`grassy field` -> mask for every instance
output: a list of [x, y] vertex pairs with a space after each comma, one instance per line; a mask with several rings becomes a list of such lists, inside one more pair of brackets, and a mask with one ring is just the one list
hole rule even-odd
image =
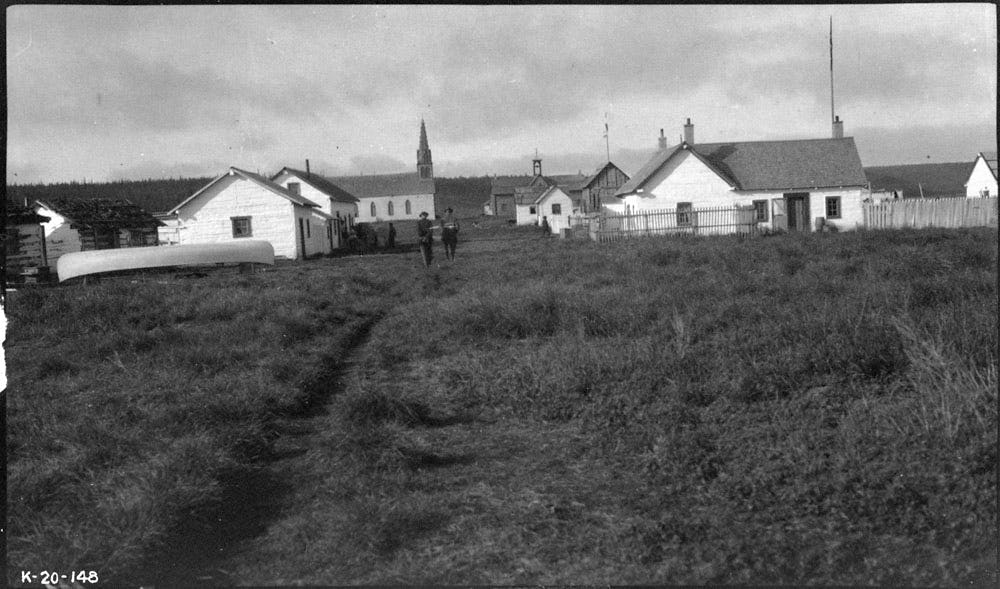
[[[98, 569], [105, 581], [134, 582], [184, 577], [184, 548], [192, 534], [224, 525], [223, 518], [254, 520], [215, 563], [229, 582], [256, 585], [408, 583], [536, 584], [631, 583], [996, 585], [997, 577], [997, 232], [993, 230], [864, 232], [754, 238], [649, 239], [611, 245], [546, 238], [528, 229], [488, 225], [464, 228], [457, 261], [424, 270], [416, 252], [289, 263], [255, 276], [220, 270], [198, 280], [156, 275], [10, 293], [8, 300], [8, 566], [13, 583], [18, 569]], [[280, 492], [267, 488], [248, 498], [266, 507], [250, 511], [219, 508], [263, 472], [282, 482]], [[295, 458], [282, 452], [296, 423], [310, 424]]]

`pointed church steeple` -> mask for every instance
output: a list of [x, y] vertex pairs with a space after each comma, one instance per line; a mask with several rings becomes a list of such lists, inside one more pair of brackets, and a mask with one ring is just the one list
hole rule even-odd
[[421, 120], [419, 147], [417, 153], [417, 166], [420, 178], [433, 178], [433, 168], [431, 151], [428, 144], [424, 120]]

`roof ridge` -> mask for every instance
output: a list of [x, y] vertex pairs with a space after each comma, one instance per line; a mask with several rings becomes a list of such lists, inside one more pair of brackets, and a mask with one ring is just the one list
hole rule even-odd
[[854, 136], [845, 136], [847, 137], [836, 138], [832, 137], [820, 138], [777, 139], [765, 140], [733, 141], [700, 142], [689, 144], [689, 147], [697, 147], [707, 145], [753, 144], [756, 143], [780, 143], [803, 142], [838, 141], [853, 140]]

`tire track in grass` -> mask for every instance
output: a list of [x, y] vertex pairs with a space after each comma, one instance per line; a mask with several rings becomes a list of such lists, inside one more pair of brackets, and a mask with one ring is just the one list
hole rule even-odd
[[153, 555], [141, 572], [142, 582], [165, 586], [196, 586], [211, 587], [236, 585], [229, 571], [218, 565], [240, 551], [242, 544], [265, 533], [270, 525], [289, 509], [288, 502], [298, 483], [295, 475], [303, 469], [301, 461], [325, 421], [328, 405], [336, 394], [345, 390], [346, 376], [352, 373], [359, 359], [359, 353], [369, 340], [371, 332], [382, 316], [378, 314], [363, 321], [351, 333], [343, 347], [342, 359], [323, 367], [310, 386], [309, 396], [302, 409], [292, 414], [276, 417], [270, 425], [275, 435], [258, 464], [235, 469], [222, 475], [219, 482], [222, 491], [220, 500], [201, 512], [192, 514], [168, 540], [165, 548]]

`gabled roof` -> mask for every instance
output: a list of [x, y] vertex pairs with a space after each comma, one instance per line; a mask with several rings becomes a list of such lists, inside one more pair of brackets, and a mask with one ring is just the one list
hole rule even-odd
[[985, 151], [984, 152], [980, 152], [978, 157], [982, 157], [987, 164], [993, 175], [995, 179], [998, 178], [998, 172], [997, 151]]
[[616, 192], [616, 196], [628, 194], [643, 186], [666, 162], [684, 150], [689, 151], [737, 190], [783, 190], [866, 185], [866, 179], [853, 138], [837, 138], [773, 141], [681, 144], [659, 152], [637, 172], [635, 176]]
[[527, 175], [520, 175], [518, 176], [496, 176], [491, 179], [491, 195], [504, 194], [513, 194], [516, 188], [530, 185], [535, 176]]
[[611, 168], [617, 169], [621, 174], [628, 178], [628, 175], [616, 165], [609, 161], [598, 168], [579, 185], [580, 190], [589, 186], [595, 182], [606, 169]]
[[550, 185], [555, 185], [565, 190], [573, 191], [582, 189], [584, 183], [588, 177], [581, 174], [566, 174], [564, 175], [545, 175], [544, 177]]
[[433, 178], [421, 178], [418, 172], [372, 175], [325, 177], [328, 182], [337, 186], [351, 195], [359, 199], [374, 197], [431, 194], [436, 193], [436, 184]]
[[357, 203], [359, 199], [323, 177], [319, 175], [288, 167], [285, 167], [270, 179], [273, 181], [285, 172], [297, 176], [301, 181], [306, 183], [325, 194], [333, 201], [352, 204]]
[[950, 163], [916, 164], [906, 165], [865, 167], [864, 171], [873, 191], [894, 190], [903, 191], [905, 197], [918, 197], [922, 192], [925, 197], [965, 195], [965, 185], [976, 162], [957, 162]]
[[564, 188], [556, 185], [551, 185], [545, 190], [534, 200], [534, 204], [538, 204], [548, 197], [554, 192], [558, 190], [568, 197]]
[[290, 201], [295, 205], [320, 208], [318, 204], [312, 201], [274, 183], [259, 175], [234, 167], [230, 167], [228, 171], [213, 180], [189, 197], [169, 211], [171, 215], [214, 185], [230, 175], [235, 175], [260, 186]]
[[127, 199], [87, 199], [55, 198], [35, 201], [40, 205], [45, 207], [66, 218], [74, 226], [84, 228], [98, 228], [103, 229], [160, 227], [162, 223], [144, 210]]

